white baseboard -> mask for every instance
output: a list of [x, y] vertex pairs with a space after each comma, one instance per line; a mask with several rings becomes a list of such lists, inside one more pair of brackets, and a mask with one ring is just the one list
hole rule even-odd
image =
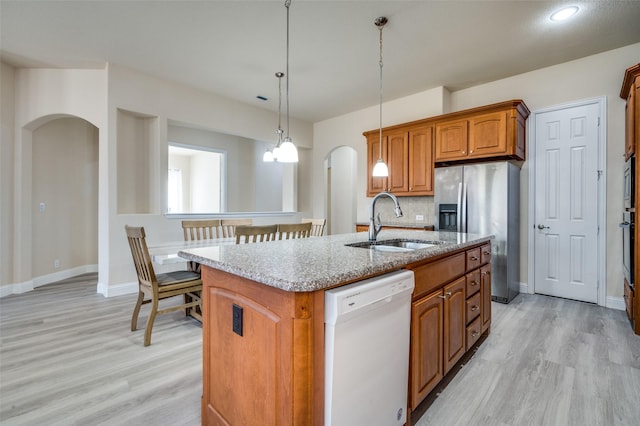
[[98, 272], [98, 264], [90, 264], [53, 273], [34, 278], [28, 281], [6, 285], [0, 287], [0, 297], [4, 297], [13, 294], [19, 294], [31, 291], [35, 288], [86, 273]]
[[99, 283], [98, 286], [98, 292], [106, 297], [112, 297], [124, 295], [129, 294], [133, 294], [138, 292], [138, 282], [136, 281], [134, 282], [124, 283], [120, 284], [107, 286], [103, 284]]
[[620, 297], [615, 297], [607, 296], [606, 301], [606, 305], [604, 305], [608, 308], [619, 310], [626, 310], [625, 301], [624, 303], [624, 298]]
[[520, 293], [530, 294], [528, 283], [524, 282], [521, 282], [519, 283], [520, 287]]

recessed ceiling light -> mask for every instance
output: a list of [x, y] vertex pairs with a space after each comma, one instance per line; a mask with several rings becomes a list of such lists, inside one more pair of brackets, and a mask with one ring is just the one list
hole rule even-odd
[[576, 14], [579, 10], [580, 9], [576, 6], [570, 6], [561, 9], [553, 13], [549, 18], [553, 21], [562, 21], [567, 19]]

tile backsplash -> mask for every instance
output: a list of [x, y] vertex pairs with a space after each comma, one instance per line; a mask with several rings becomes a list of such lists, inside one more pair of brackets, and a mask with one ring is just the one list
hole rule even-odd
[[[399, 204], [403, 212], [403, 217], [399, 218], [395, 217], [393, 205], [393, 201], [386, 197], [378, 199], [376, 203], [376, 214], [380, 212], [380, 217], [383, 224], [415, 224], [434, 225], [434, 198], [431, 196], [421, 196], [419, 197], [398, 197]], [[416, 221], [416, 215], [423, 215], [424, 221]]]

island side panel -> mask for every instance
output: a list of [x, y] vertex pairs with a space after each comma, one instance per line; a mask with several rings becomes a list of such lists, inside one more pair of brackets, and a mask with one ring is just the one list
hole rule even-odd
[[[208, 267], [203, 267], [203, 378], [202, 423], [208, 425], [267, 424], [290, 425], [323, 423], [323, 383], [314, 383], [323, 377], [324, 329], [323, 292], [288, 292]], [[234, 304], [236, 308], [236, 326], [241, 309], [242, 329], [234, 331]]]

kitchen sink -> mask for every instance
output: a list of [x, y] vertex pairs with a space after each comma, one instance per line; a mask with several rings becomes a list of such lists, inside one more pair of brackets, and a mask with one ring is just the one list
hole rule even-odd
[[444, 244], [446, 243], [442, 241], [412, 240], [414, 239], [392, 239], [394, 240], [376, 241], [369, 241], [347, 244], [346, 246], [370, 249], [371, 250], [391, 252], [407, 252], [431, 247]]

